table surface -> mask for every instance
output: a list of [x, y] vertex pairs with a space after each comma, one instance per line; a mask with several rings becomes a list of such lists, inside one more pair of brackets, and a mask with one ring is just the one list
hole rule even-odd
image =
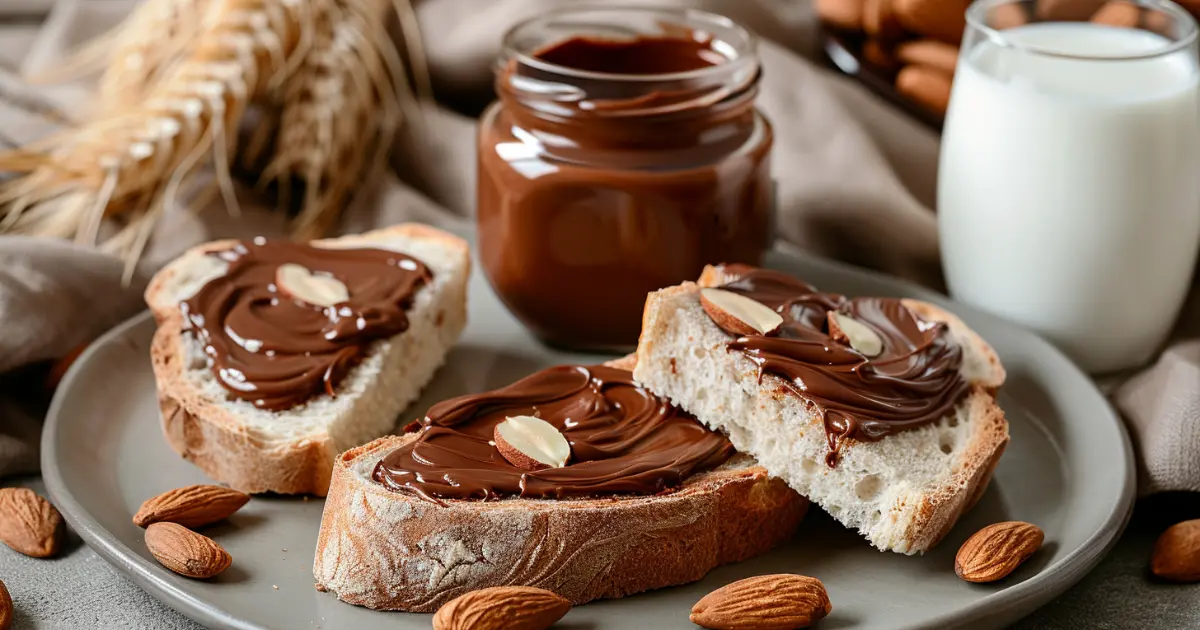
[[[1147, 567], [1154, 541], [1166, 527], [1178, 521], [1200, 517], [1200, 494], [1176, 494], [1153, 497], [1139, 502], [1129, 526], [1110, 555], [1084, 581], [1047, 606], [1012, 627], [1023, 630], [1078, 629], [1200, 628], [1200, 584], [1180, 585], [1163, 583], [1149, 578]], [[68, 537], [64, 553], [52, 560], [29, 559], [0, 545], [0, 577], [10, 589], [15, 609], [13, 630], [63, 630], [119, 628], [133, 630], [195, 630], [201, 627], [158, 602], [93, 553], [72, 533]], [[45, 493], [39, 478], [13, 479], [4, 485], [23, 485]]]

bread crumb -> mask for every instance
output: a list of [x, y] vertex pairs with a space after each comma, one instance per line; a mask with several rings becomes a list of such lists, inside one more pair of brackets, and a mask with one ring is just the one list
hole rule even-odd
[[273, 589], [275, 590], [279, 590], [279, 589], [278, 585], [272, 585]]

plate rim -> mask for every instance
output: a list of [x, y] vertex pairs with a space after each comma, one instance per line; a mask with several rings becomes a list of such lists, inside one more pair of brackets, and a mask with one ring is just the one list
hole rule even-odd
[[[1065, 556], [1024, 581], [987, 595], [964, 607], [928, 618], [915, 627], [965, 626], [1013, 609], [1028, 609], [1006, 618], [1010, 623], [1033, 612], [1081, 581], [1108, 553], [1118, 540], [1132, 514], [1136, 496], [1136, 466], [1131, 440], [1124, 422], [1093, 380], [1048, 341], [1021, 326], [952, 299], [933, 290], [893, 276], [817, 256], [780, 241], [771, 252], [794, 260], [789, 261], [869, 281], [884, 282], [909, 295], [950, 306], [958, 315], [989, 322], [1030, 338], [1039, 351], [1054, 354], [1067, 368], [1072, 379], [1081, 380], [1106, 410], [1105, 418], [1116, 426], [1123, 453], [1124, 479], [1113, 510], [1088, 538]], [[163, 604], [208, 627], [242, 630], [265, 630], [266, 626], [235, 616], [173, 584], [168, 571], [146, 559], [116, 538], [75, 499], [57, 466], [56, 436], [59, 429], [61, 408], [78, 375], [100, 348], [153, 318], [148, 309], [132, 317], [103, 334], [85, 350], [66, 373], [48, 409], [42, 435], [40, 459], [43, 479], [53, 502], [73, 529], [95, 552]]]

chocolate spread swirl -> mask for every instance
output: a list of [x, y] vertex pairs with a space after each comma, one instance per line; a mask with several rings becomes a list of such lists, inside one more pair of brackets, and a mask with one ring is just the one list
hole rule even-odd
[[[963, 349], [950, 338], [946, 323], [924, 321], [897, 299], [874, 297], [848, 298], [839, 294], [821, 292], [810, 285], [780, 272], [741, 265], [728, 265], [725, 272], [736, 279], [720, 287], [770, 306], [784, 319], [778, 334], [741, 336], [727, 345], [758, 365], [760, 381], [763, 373], [780, 377], [791, 391], [821, 407], [829, 449], [826, 464], [835, 467], [841, 445], [848, 439], [876, 440], [897, 432], [922, 426], [950, 415], [969, 387], [961, 372]], [[830, 310], [852, 317], [876, 332], [883, 339], [883, 352], [870, 358], [830, 336], [827, 320]]]
[[[653, 494], [679, 486], [690, 474], [720, 465], [735, 452], [728, 439], [703, 427], [696, 420], [633, 382], [630, 371], [604, 366], [565, 366], [545, 369], [501, 389], [444, 401], [431, 408], [419, 427], [419, 437], [385, 456], [375, 467], [372, 478], [392, 490], [410, 493], [441, 505], [440, 499], [495, 499], [508, 496], [531, 498], [561, 498], [619, 494]], [[565, 467], [528, 471], [514, 467], [502, 457], [491, 441], [495, 426], [510, 416], [534, 415], [563, 431], [573, 454]]]
[[[336, 386], [351, 368], [359, 363], [373, 341], [399, 334], [410, 327], [406, 313], [417, 291], [432, 279], [432, 271], [420, 261], [400, 253], [378, 249], [335, 249], [259, 238], [213, 254], [229, 264], [226, 273], [208, 282], [194, 295], [180, 304], [187, 327], [199, 337], [211, 362], [212, 372], [232, 397], [249, 401], [261, 409], [282, 410], [296, 406], [321, 393], [336, 395]], [[299, 264], [313, 273], [332, 276], [347, 286], [349, 300], [329, 308], [300, 302], [280, 292], [275, 283], [276, 269], [284, 263]]]

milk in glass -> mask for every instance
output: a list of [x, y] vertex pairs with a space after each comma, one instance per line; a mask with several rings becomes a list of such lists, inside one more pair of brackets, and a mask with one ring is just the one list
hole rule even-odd
[[939, 225], [943, 263], [953, 296], [1027, 325], [1049, 337], [1087, 370], [1101, 372], [1134, 366], [1148, 359], [1165, 338], [1182, 304], [1200, 245], [1200, 112], [1195, 48], [1185, 46], [1163, 55], [1173, 42], [1153, 32], [1083, 23], [1046, 22], [986, 34], [960, 56], [945, 126], [939, 177]]

